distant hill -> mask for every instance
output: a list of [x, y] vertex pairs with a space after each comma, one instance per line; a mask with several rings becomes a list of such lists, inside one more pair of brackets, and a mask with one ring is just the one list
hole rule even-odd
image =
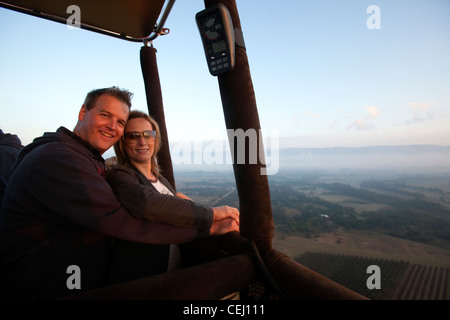
[[397, 169], [450, 170], [450, 146], [422, 145], [401, 145], [399, 146], [379, 146], [357, 147], [353, 148], [347, 147], [317, 148], [292, 148], [280, 149], [279, 154], [280, 169], [295, 168], [317, 168], [340, 169]]
[[[422, 145], [399, 145], [394, 146], [342, 147], [318, 148], [286, 148], [271, 150], [266, 150], [266, 159], [268, 167], [272, 165], [280, 170], [293, 169], [348, 169], [381, 170], [392, 169], [438, 171], [450, 171], [450, 146]], [[172, 152], [172, 160], [175, 168], [182, 171], [202, 170], [209, 171], [232, 171], [232, 165], [229, 148], [222, 148], [218, 150], [204, 144], [202, 150], [194, 150], [190, 147], [180, 151], [176, 148]], [[274, 161], [279, 162], [274, 165]]]
[[319, 148], [289, 148], [281, 149], [286, 156], [287, 154], [310, 153], [316, 155], [321, 155], [325, 156], [334, 155], [370, 155], [391, 154], [414, 155], [427, 153], [430, 154], [450, 154], [450, 146], [422, 145], [398, 145], [394, 146], [377, 146], [355, 147], [341, 147]]

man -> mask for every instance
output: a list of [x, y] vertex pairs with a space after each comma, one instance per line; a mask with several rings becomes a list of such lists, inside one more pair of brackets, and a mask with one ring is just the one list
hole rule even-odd
[[1, 149], [0, 158], [0, 177], [4, 179], [6, 182], [9, 180], [10, 174], [11, 169], [16, 159], [18, 154], [23, 147], [20, 139], [15, 134], [5, 133], [0, 129], [0, 151]]
[[[105, 164], [101, 155], [121, 138], [131, 105], [132, 93], [115, 87], [90, 91], [80, 111], [77, 124], [72, 132], [62, 126], [54, 133], [46, 133], [22, 150], [17, 160], [15, 169], [7, 187], [0, 213], [0, 288], [3, 298], [31, 298], [42, 299], [59, 297], [75, 293], [73, 289], [88, 290], [106, 285], [113, 238], [142, 243], [161, 244], [186, 242], [203, 234], [209, 234], [209, 230], [199, 230], [151, 222], [133, 217], [121, 206], [104, 177]], [[238, 231], [237, 224], [229, 219], [221, 221], [220, 232]], [[72, 283], [72, 273], [77, 271], [78, 283]]]
[[20, 140], [17, 136], [13, 134], [5, 133], [0, 129], [0, 205], [1, 205], [7, 182], [11, 174], [11, 170], [20, 150], [24, 147], [23, 146]]

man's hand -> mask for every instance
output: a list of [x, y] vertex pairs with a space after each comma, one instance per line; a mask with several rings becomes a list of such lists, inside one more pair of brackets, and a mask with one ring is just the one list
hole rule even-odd
[[234, 219], [230, 218], [224, 218], [226, 219], [219, 220], [215, 220], [212, 225], [210, 231], [210, 235], [221, 235], [226, 234], [226, 233], [235, 231], [239, 232], [239, 226]]
[[218, 207], [214, 207], [212, 208], [214, 213], [214, 222], [228, 218], [229, 218], [233, 219], [239, 226], [239, 210], [236, 208], [231, 207], [227, 206], [222, 206]]
[[235, 208], [227, 206], [221, 206], [219, 207], [213, 207], [214, 216], [214, 220], [210, 230], [210, 235], [221, 235], [230, 232], [235, 231], [239, 232], [239, 210]]

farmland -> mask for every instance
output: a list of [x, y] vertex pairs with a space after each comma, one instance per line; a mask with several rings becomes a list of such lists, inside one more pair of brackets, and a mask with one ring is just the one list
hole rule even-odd
[[[364, 261], [365, 267], [369, 264], [380, 264], [383, 285], [381, 290], [367, 291], [366, 282], [368, 275], [361, 262], [358, 289], [363, 294], [375, 299], [449, 299], [450, 237], [450, 173], [406, 173], [346, 170], [310, 170], [283, 172], [269, 178], [273, 216], [275, 224], [275, 236], [272, 243], [275, 248], [318, 272], [322, 272], [331, 278], [336, 277], [351, 289], [354, 284], [348, 284], [345, 275], [354, 275], [353, 267], [346, 265], [350, 261]], [[239, 207], [239, 202], [232, 172], [197, 172], [178, 174], [177, 179], [178, 190], [206, 205], [227, 205]], [[328, 259], [328, 264], [315, 262], [319, 255], [321, 259]], [[335, 270], [320, 269], [327, 265]]]
[[449, 293], [450, 285], [449, 268], [417, 265], [416, 264], [408, 267], [401, 282], [392, 298], [396, 300], [450, 300], [450, 291]]
[[[382, 299], [403, 300], [445, 300], [450, 299], [450, 280], [449, 276], [450, 268], [427, 266], [415, 264], [411, 264], [406, 261], [398, 261], [385, 259], [323, 253], [307, 252], [295, 258], [298, 262], [310, 268], [334, 281], [367, 297], [374, 300]], [[381, 281], [380, 289], [369, 289], [366, 283], [370, 273], [367, 273], [367, 268], [374, 265], [380, 268]]]

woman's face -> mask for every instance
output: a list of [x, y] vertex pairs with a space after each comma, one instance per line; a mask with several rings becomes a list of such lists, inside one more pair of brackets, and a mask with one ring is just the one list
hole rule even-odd
[[[132, 162], [140, 163], [141, 164], [150, 163], [154, 150], [155, 140], [155, 136], [150, 134], [145, 136], [139, 134], [146, 131], [153, 131], [152, 125], [144, 118], [135, 118], [128, 121], [125, 128], [124, 133], [125, 136], [124, 147], [126, 153]], [[134, 134], [134, 138], [130, 137], [132, 131]]]

